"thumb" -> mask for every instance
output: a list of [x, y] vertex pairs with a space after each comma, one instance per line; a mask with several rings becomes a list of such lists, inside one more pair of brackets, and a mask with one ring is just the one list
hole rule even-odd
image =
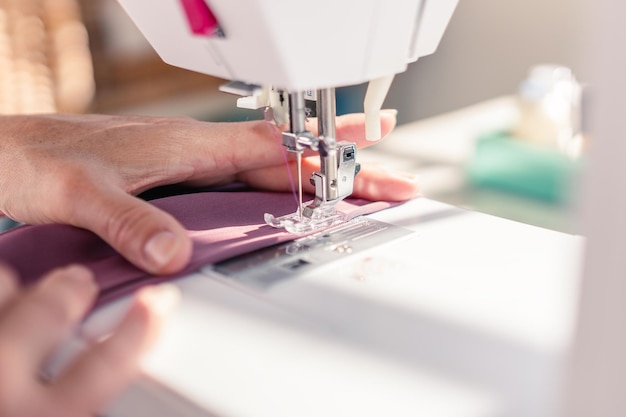
[[192, 253], [192, 244], [184, 228], [173, 217], [150, 204], [126, 193], [119, 189], [113, 187], [109, 189], [92, 189], [91, 192], [81, 193], [82, 198], [78, 198], [72, 205], [72, 224], [93, 231], [133, 264], [152, 274], [171, 274], [179, 271], [187, 265]]

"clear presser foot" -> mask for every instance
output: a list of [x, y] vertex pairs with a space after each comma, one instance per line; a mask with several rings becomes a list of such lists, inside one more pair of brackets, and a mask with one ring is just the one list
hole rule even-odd
[[[267, 224], [275, 228], [283, 228], [291, 233], [300, 235], [321, 230], [346, 221], [348, 220], [348, 215], [336, 209], [333, 204], [325, 207], [318, 207], [313, 210], [310, 217], [306, 216], [299, 210], [292, 214], [285, 215], [280, 217], [276, 217], [269, 213], [265, 213], [264, 219]], [[303, 211], [305, 210], [311, 202], [304, 205]]]

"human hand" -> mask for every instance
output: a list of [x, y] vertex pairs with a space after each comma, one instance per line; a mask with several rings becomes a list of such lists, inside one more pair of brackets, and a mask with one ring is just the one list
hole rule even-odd
[[[151, 273], [166, 274], [180, 271], [191, 258], [192, 244], [183, 227], [171, 216], [132, 196], [159, 185], [182, 183], [198, 186], [214, 185], [242, 181], [256, 188], [278, 191], [290, 191], [278, 129], [263, 121], [236, 123], [204, 123], [185, 118], [157, 118], [122, 116], [33, 115], [0, 117], [0, 212], [16, 220], [28, 223], [64, 223], [92, 230], [135, 265]], [[417, 184], [413, 178], [365, 167], [355, 179], [354, 196], [375, 200], [404, 200], [417, 194]], [[360, 147], [370, 145], [364, 139], [364, 115], [349, 115], [337, 118], [337, 138], [354, 142]], [[310, 155], [303, 161], [303, 177], [308, 178], [313, 171], [319, 169], [319, 159]], [[381, 118], [382, 131], [385, 136], [395, 126], [395, 115], [384, 112]], [[310, 129], [316, 131], [313, 120]]]
[[89, 271], [81, 267], [73, 266], [50, 273], [32, 288], [22, 291], [18, 290], [15, 276], [6, 268], [0, 266], [0, 417], [86, 417], [95, 415], [117, 394], [125, 387], [138, 372], [138, 359], [155, 340], [163, 318], [175, 300], [168, 292], [156, 287], [144, 288], [138, 292], [128, 313], [109, 338], [92, 346], [70, 364], [68, 368], [52, 381], [43, 382], [40, 376], [42, 367], [57, 346], [68, 337], [92, 304], [97, 293], [97, 288]]

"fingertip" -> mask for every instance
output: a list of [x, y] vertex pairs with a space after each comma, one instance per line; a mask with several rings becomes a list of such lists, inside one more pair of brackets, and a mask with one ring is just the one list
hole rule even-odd
[[406, 173], [389, 171], [381, 167], [370, 166], [364, 168], [355, 181], [355, 196], [374, 201], [378, 200], [399, 202], [409, 200], [420, 196], [420, 189], [418, 177], [411, 173]]
[[387, 135], [394, 129], [397, 124], [397, 120], [398, 110], [394, 109], [383, 109], [380, 114], [381, 122], [381, 131], [383, 138]]
[[170, 284], [161, 284], [163, 285], [145, 287], [138, 292], [137, 296], [138, 302], [149, 309], [150, 311], [158, 316], [163, 318], [169, 315], [176, 307], [180, 303], [181, 295], [179, 288], [177, 286]]
[[166, 319], [175, 309], [179, 303], [181, 297], [180, 290], [175, 286], [171, 284], [163, 284], [161, 285], [144, 287], [137, 292], [135, 296], [134, 303], [129, 312], [120, 330], [123, 333], [132, 333], [136, 336], [140, 335], [138, 342], [138, 351], [142, 354], [148, 351], [154, 344], [161, 332], [164, 323]]
[[[357, 142], [360, 147], [369, 146], [378, 142], [378, 140], [370, 141], [366, 140], [365, 115], [362, 113], [339, 115], [336, 120], [337, 136], [338, 139]], [[380, 135], [376, 134], [382, 138], [389, 134], [395, 128], [397, 121], [397, 111], [393, 109], [388, 109], [380, 111]]]
[[398, 110], [396, 109], [383, 109], [382, 108], [381, 113], [394, 117], [392, 118], [396, 118], [398, 114]]
[[154, 344], [160, 332], [164, 317], [177, 300], [176, 290], [170, 285], [165, 286], [145, 287], [138, 291], [129, 310], [122, 321], [118, 324], [109, 337], [95, 344], [72, 363], [69, 367], [50, 388], [56, 398], [73, 402], [76, 410], [92, 411], [100, 408], [106, 404], [140, 373], [140, 366], [144, 356]]
[[420, 186], [417, 177], [397, 177], [389, 187], [389, 196], [388, 201], [395, 201], [399, 202], [406, 201], [416, 198], [420, 196]]
[[89, 269], [84, 266], [77, 264], [71, 264], [57, 270], [58, 274], [71, 278], [77, 281], [80, 281], [88, 283], [95, 283], [93, 273]]
[[92, 300], [97, 294], [99, 289], [94, 276], [90, 270], [83, 266], [74, 264], [64, 267], [56, 269], [44, 276], [40, 284], [42, 291], [50, 291], [53, 289], [59, 290], [61, 288], [71, 288], [77, 298], [84, 300]]
[[128, 194], [124, 191], [108, 184], [100, 187], [87, 188], [80, 202], [80, 208], [70, 224], [93, 231], [125, 258], [139, 268], [153, 275], [164, 275], [178, 272], [186, 266], [191, 258], [192, 244], [186, 230], [173, 216], [149, 203]]
[[65, 279], [70, 279], [74, 284], [84, 288], [89, 298], [95, 298], [99, 292], [99, 288], [94, 275], [91, 270], [83, 266], [75, 264], [71, 264], [62, 269], [60, 273], [64, 275]]
[[395, 197], [396, 197], [394, 201], [405, 201], [410, 200], [416, 198], [420, 196], [420, 186], [417, 178], [402, 178], [398, 180], [396, 188]]

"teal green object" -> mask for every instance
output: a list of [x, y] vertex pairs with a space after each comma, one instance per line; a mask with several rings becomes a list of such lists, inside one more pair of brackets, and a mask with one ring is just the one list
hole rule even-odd
[[576, 161], [553, 149], [516, 138], [505, 132], [484, 135], [478, 139], [474, 158], [470, 161], [467, 171], [469, 181], [474, 187], [488, 188], [517, 194], [553, 203], [566, 203], [570, 200], [574, 183], [581, 165], [581, 161]]

